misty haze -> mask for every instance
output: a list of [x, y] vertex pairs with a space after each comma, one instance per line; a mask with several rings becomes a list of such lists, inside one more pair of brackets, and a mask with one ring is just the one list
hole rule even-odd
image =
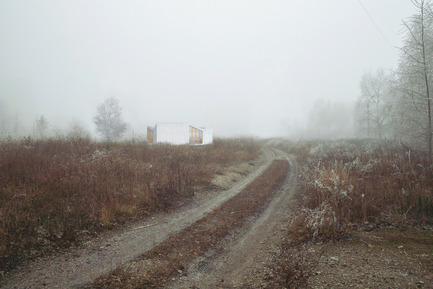
[[432, 115], [433, 74], [433, 4], [432, 0], [226, 1], [113, 1], [1, 0], [0, 13], [0, 288], [433, 288], [433, 138]]
[[[125, 138], [130, 138], [132, 134], [145, 135], [147, 126], [160, 122], [191, 122], [214, 128], [215, 136], [308, 137], [322, 137], [328, 134], [325, 128], [330, 126], [330, 137], [352, 137], [355, 133], [353, 122], [353, 106], [360, 93], [359, 83], [363, 74], [381, 68], [388, 70], [396, 68], [402, 44], [402, 20], [417, 11], [409, 1], [389, 1], [368, 1], [363, 4], [373, 19], [373, 23], [358, 1], [314, 1], [310, 3], [299, 1], [269, 1], [265, 4], [258, 1], [206, 1], [197, 3], [192, 1], [126, 1], [92, 1], [64, 2], [2, 1], [0, 9], [0, 35], [2, 44], [0, 48], [0, 98], [2, 135], [25, 136], [32, 135], [35, 121], [42, 115], [47, 119], [50, 136], [67, 134], [72, 123], [78, 123], [96, 138], [95, 126], [92, 121], [98, 104], [113, 96], [119, 100], [128, 129]], [[328, 107], [335, 107], [333, 117], [323, 116], [329, 124], [317, 123], [320, 117], [317, 113], [327, 113]], [[325, 105], [325, 111], [320, 111], [319, 105]], [[375, 22], [385, 37], [375, 28]]]

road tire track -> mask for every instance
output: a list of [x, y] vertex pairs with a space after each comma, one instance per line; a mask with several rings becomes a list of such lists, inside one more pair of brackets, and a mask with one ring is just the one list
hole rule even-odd
[[250, 217], [263, 211], [274, 197], [275, 193], [286, 179], [289, 169], [289, 163], [285, 160], [275, 160], [264, 173], [257, 178], [241, 192], [202, 218], [180, 232], [173, 235], [156, 247], [130, 262], [122, 266], [85, 288], [159, 288], [166, 285], [171, 278], [183, 273], [198, 256], [204, 256], [206, 252], [215, 248], [228, 235], [236, 228], [243, 227]]
[[251, 220], [250, 225], [236, 232], [222, 243], [219, 249], [209, 253], [207, 258], [198, 258], [186, 273], [172, 282], [167, 288], [261, 288], [266, 286], [266, 279], [273, 277], [271, 268], [275, 256], [277, 256], [283, 239], [287, 234], [286, 228], [294, 212], [289, 211], [296, 188], [297, 166], [296, 160], [280, 151], [276, 150], [277, 154], [288, 159], [290, 163], [291, 170], [283, 187], [271, 202], [265, 211]]

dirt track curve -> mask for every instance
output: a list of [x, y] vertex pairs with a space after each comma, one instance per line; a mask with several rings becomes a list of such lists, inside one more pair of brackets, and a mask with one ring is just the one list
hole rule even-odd
[[253, 216], [249, 225], [232, 234], [220, 245], [222, 252], [214, 256], [211, 254], [206, 258], [197, 259], [184, 276], [175, 279], [168, 287], [171, 288], [260, 288], [266, 285], [266, 278], [272, 278], [270, 267], [281, 246], [281, 241], [287, 233], [286, 229], [293, 212], [290, 211], [289, 204], [296, 188], [297, 166], [296, 162], [293, 158], [286, 156], [283, 152], [275, 150], [280, 158], [286, 157], [289, 161], [291, 169], [288, 177], [280, 190], [263, 213], [258, 216]]
[[[187, 227], [204, 216], [241, 191], [256, 178], [264, 172], [274, 159], [288, 157], [280, 151], [265, 147], [263, 160], [254, 171], [227, 190], [218, 192], [169, 214], [161, 213], [125, 228], [121, 231], [108, 232], [82, 248], [69, 250], [63, 255], [40, 260], [29, 265], [23, 270], [15, 272], [9, 276], [0, 284], [2, 288], [73, 288], [79, 287], [90, 282], [96, 278], [129, 261], [154, 247], [172, 235]], [[209, 269], [215, 273], [208, 274], [192, 268], [188, 279], [180, 279], [173, 283], [173, 288], [186, 287], [195, 283], [195, 277], [205, 280], [211, 284], [221, 276], [235, 285], [242, 281], [242, 272], [247, 272], [249, 264], [254, 263], [254, 258], [264, 258], [268, 250], [275, 250], [268, 241], [276, 233], [275, 229], [284, 217], [284, 203], [290, 199], [290, 184], [293, 180], [287, 183], [284, 188], [272, 202], [267, 210], [257, 219], [253, 222], [251, 228], [244, 228], [242, 232], [238, 232], [244, 237], [226, 241], [232, 249], [226, 250], [224, 255], [207, 260]], [[229, 277], [224, 270], [231, 267]], [[196, 283], [199, 288], [209, 287]], [[292, 169], [291, 180], [296, 175]], [[248, 256], [249, 260], [244, 261], [244, 256]], [[239, 267], [239, 262], [244, 264]], [[295, 163], [291, 162], [292, 168]]]

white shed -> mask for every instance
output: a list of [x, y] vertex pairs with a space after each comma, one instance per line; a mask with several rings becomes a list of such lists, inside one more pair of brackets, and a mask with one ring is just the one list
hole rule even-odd
[[147, 131], [147, 141], [150, 143], [166, 143], [178, 145], [186, 144], [197, 145], [211, 144], [213, 141], [213, 133], [212, 129], [194, 126], [190, 124], [186, 123], [158, 123], [153, 127], [148, 126]]

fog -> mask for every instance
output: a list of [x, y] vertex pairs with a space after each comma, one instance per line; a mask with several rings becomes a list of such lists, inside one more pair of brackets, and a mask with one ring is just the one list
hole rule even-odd
[[95, 135], [95, 126], [92, 121], [98, 104], [114, 95], [123, 107], [123, 117], [130, 127], [129, 133], [145, 134], [146, 126], [161, 122], [189, 122], [196, 125], [213, 128], [216, 136], [303, 137], [349, 137], [353, 135], [353, 105], [360, 93], [359, 84], [363, 73], [382, 67], [386, 69], [397, 65], [403, 20], [416, 11], [409, 0], [395, 0], [229, 1], [45, 1], [1, 0], [0, 5], [0, 120], [6, 123], [10, 134], [25, 135], [30, 133], [36, 119], [42, 115], [47, 119], [53, 132], [66, 130], [72, 121], [79, 122]]

